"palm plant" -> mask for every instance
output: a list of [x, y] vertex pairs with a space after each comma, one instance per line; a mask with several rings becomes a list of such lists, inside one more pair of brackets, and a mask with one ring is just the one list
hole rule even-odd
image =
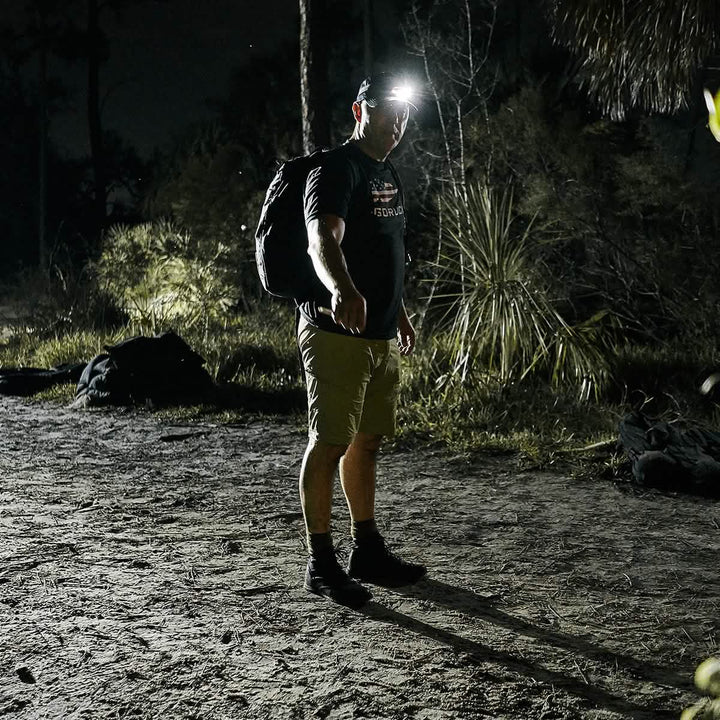
[[717, 51], [720, 34], [720, 4], [713, 0], [654, 0], [647, 2], [624, 0], [549, 0], [553, 37], [579, 56], [582, 66], [583, 82], [604, 113], [614, 119], [623, 119], [630, 108], [662, 113], [673, 113], [685, 107], [695, 71]]
[[135, 329], [141, 332], [156, 332], [173, 324], [186, 328], [200, 327], [207, 336], [212, 324], [223, 324], [238, 301], [238, 292], [229, 269], [231, 264], [230, 249], [219, 241], [199, 247], [189, 232], [179, 230], [166, 220], [129, 227], [115, 226], [108, 232], [97, 268], [97, 276], [102, 287], [108, 295], [128, 316]]
[[600, 315], [577, 326], [570, 326], [555, 308], [541, 280], [529, 241], [533, 223], [516, 233], [512, 190], [508, 187], [499, 192], [484, 184], [468, 185], [467, 201], [449, 192], [440, 201], [443, 220], [443, 246], [435, 265], [438, 287], [433, 300], [445, 306], [440, 324], [447, 328], [451, 340], [453, 373], [465, 381], [470, 372], [480, 366], [504, 384], [521, 379], [533, 372], [545, 371], [554, 385], [572, 385], [578, 388], [580, 396], [585, 400], [607, 381], [608, 369]]

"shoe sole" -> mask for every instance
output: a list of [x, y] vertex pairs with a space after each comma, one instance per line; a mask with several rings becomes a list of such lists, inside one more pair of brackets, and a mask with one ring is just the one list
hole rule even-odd
[[400, 581], [388, 579], [357, 575], [348, 573], [349, 577], [355, 580], [387, 588], [396, 588], [408, 586], [416, 584], [427, 577], [427, 570], [424, 573], [415, 579], [409, 580], [404, 580]]
[[342, 602], [336, 598], [329, 594], [319, 591], [308, 584], [304, 582], [304, 587], [306, 591], [343, 607], [347, 607], [353, 609], [359, 609], [368, 603], [373, 598], [372, 594], [368, 591], [367, 597], [361, 600], [355, 601]]

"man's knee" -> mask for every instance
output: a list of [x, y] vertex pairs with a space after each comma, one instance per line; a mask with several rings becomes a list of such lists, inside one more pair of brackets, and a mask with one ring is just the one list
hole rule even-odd
[[378, 434], [369, 434], [371, 433], [358, 432], [354, 438], [351, 447], [355, 450], [364, 454], [375, 456], [377, 455], [383, 440], [383, 436]]
[[334, 444], [325, 442], [316, 438], [310, 438], [306, 451], [306, 455], [318, 460], [323, 460], [326, 462], [339, 462], [342, 457], [348, 449], [348, 444]]

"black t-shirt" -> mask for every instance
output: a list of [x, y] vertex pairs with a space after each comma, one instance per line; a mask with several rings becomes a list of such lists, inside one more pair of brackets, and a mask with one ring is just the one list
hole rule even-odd
[[[305, 222], [327, 213], [345, 219], [345, 232], [341, 246], [351, 279], [367, 302], [367, 322], [365, 330], [360, 336], [370, 339], [393, 339], [397, 332], [397, 318], [402, 302], [405, 255], [404, 233], [405, 223], [402, 195], [397, 178], [389, 163], [375, 161], [349, 142], [326, 153], [320, 166], [309, 173], [305, 191]], [[317, 307], [330, 307], [330, 293], [321, 286], [312, 300], [299, 304], [300, 310], [309, 322], [323, 329], [343, 334], [350, 334], [325, 315], [318, 312]]]

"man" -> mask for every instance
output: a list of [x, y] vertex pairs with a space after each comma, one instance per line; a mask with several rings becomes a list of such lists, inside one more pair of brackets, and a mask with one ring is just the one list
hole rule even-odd
[[[312, 264], [321, 283], [312, 301], [301, 303], [298, 340], [306, 376], [309, 410], [309, 440], [301, 469], [300, 492], [310, 550], [305, 579], [305, 589], [351, 607], [360, 607], [373, 596], [359, 581], [394, 587], [416, 582], [427, 572], [424, 566], [403, 561], [389, 550], [377, 529], [374, 512], [376, 459], [383, 436], [394, 434], [399, 381], [399, 355], [412, 353], [416, 335], [403, 304], [405, 218], [401, 191], [395, 171], [386, 159], [405, 133], [411, 104], [403, 94], [400, 80], [387, 73], [365, 79], [351, 108], [356, 122], [353, 134], [345, 144], [326, 153], [320, 166], [309, 174], [305, 192], [305, 214]], [[353, 544], [346, 572], [338, 562], [329, 531], [334, 480], [337, 467], [352, 521]]]

